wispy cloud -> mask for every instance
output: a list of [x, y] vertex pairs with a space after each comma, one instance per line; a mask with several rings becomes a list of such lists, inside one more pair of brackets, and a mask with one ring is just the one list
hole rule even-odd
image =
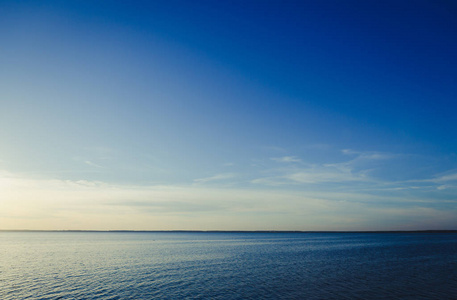
[[455, 170], [449, 170], [449, 171], [442, 173], [436, 174], [429, 178], [421, 179], [406, 180], [405, 182], [416, 183], [424, 183], [443, 184], [447, 184], [449, 185], [453, 183], [457, 184], [457, 171]]
[[195, 183], [206, 183], [216, 181], [221, 181], [229, 179], [232, 179], [236, 177], [236, 174], [234, 173], [222, 173], [212, 176], [203, 178], [199, 178], [194, 180]]
[[[449, 196], [452, 190], [457, 190], [457, 171], [452, 170], [434, 175], [432, 174], [416, 176], [414, 172], [414, 163], [421, 159], [427, 162], [425, 158], [412, 155], [389, 153], [374, 151], [365, 152], [346, 149], [341, 151], [343, 160], [335, 162], [323, 162], [319, 164], [308, 164], [301, 159], [299, 163], [286, 163], [279, 167], [273, 166], [251, 179], [250, 183], [254, 185], [276, 188], [285, 188], [313, 190], [324, 190], [335, 192], [349, 191], [355, 193], [363, 193], [391, 195], [397, 194], [406, 197], [420, 197], [420, 193], [426, 193], [430, 196], [443, 197], [443, 195], [433, 194], [446, 191]], [[295, 161], [295, 156], [291, 159], [282, 157], [277, 161]], [[406, 163], [408, 163], [407, 167], [400, 167]]]
[[352, 181], [366, 181], [366, 178], [364, 174], [353, 174], [349, 171], [342, 171], [338, 169], [333, 169], [323, 167], [325, 168], [311, 169], [305, 169], [298, 172], [286, 175], [284, 177], [298, 183], [328, 183], [326, 182], [340, 183]]
[[185, 185], [127, 185], [87, 180], [64, 180], [33, 177], [29, 175], [0, 172], [0, 223], [3, 228], [58, 229], [255, 229], [349, 230], [354, 229], [374, 230], [454, 228], [457, 224], [457, 191], [454, 187], [457, 181], [457, 172], [453, 170], [436, 174], [420, 180], [390, 181], [371, 176], [377, 168], [384, 168], [395, 162], [396, 155], [377, 152], [352, 152], [343, 155], [339, 162], [323, 162], [319, 164], [308, 164], [297, 157], [281, 156], [277, 165], [275, 160], [265, 159], [256, 174], [265, 175], [255, 177], [246, 184], [241, 184], [243, 179], [248, 180], [250, 174], [236, 173], [222, 173], [196, 179]]
[[282, 163], [291, 163], [302, 162], [300, 161], [302, 160], [295, 156], [282, 156], [284, 157], [279, 157], [271, 158], [271, 160]]
[[450, 170], [450, 171], [443, 173], [437, 174], [430, 178], [423, 179], [417, 180], [408, 180], [404, 182], [408, 183], [412, 183], [419, 184], [423, 187], [424, 186], [432, 186], [436, 188], [438, 190], [457, 189], [457, 174], [456, 170]]
[[[394, 229], [446, 228], [457, 226], [457, 209], [454, 202], [442, 201], [441, 206], [431, 197], [404, 197], [400, 195], [376, 195], [359, 192], [337, 192], [329, 190], [306, 191], [293, 189], [280, 190], [265, 188], [211, 188], [200, 185], [178, 186], [174, 185], [146, 186], [111, 184], [104, 182], [81, 180], [76, 181], [25, 177], [6, 172], [0, 172], [0, 223], [2, 228], [55, 229], [242, 229], [272, 229], [281, 230], [296, 229], [307, 230]], [[321, 180], [337, 180], [328, 175], [322, 176]], [[215, 178], [229, 178], [228, 174], [218, 174]], [[299, 177], [296, 181], [309, 180]]]
[[83, 165], [89, 166], [97, 169], [101, 169], [104, 168], [103, 166], [99, 164], [94, 162], [93, 160], [78, 156], [76, 156], [72, 158], [72, 159]]
[[257, 184], [264, 184], [274, 186], [290, 184], [306, 184], [339, 183], [345, 183], [352, 182], [365, 183], [370, 181], [374, 182], [374, 179], [369, 176], [375, 166], [373, 162], [384, 160], [388, 160], [396, 156], [391, 154], [378, 152], [360, 152], [346, 149], [341, 151], [343, 154], [353, 156], [351, 159], [334, 163], [327, 163], [306, 165], [301, 159], [294, 156], [287, 156], [271, 159], [277, 162], [286, 163], [301, 163], [299, 166], [295, 165], [289, 168], [279, 168], [270, 170], [270, 172], [276, 175], [253, 179], [251, 182]]
[[314, 166], [305, 168], [283, 169], [277, 171], [282, 174], [261, 178], [257, 178], [251, 181], [252, 183], [259, 184], [264, 184], [274, 186], [292, 184], [312, 184], [331, 183], [360, 182], [366, 182], [368, 179], [364, 173], [355, 174], [351, 172], [351, 169], [347, 168], [339, 168], [332, 165], [327, 165]]
[[364, 152], [360, 151], [356, 151], [349, 149], [344, 149], [340, 152], [346, 155], [351, 155], [356, 156], [356, 159], [378, 160], [390, 159], [394, 157], [399, 156], [398, 155], [387, 153], [372, 151], [368, 151]]
[[430, 181], [438, 183], [446, 182], [455, 181], [457, 182], [457, 171], [453, 170], [444, 174], [441, 174], [430, 180]]

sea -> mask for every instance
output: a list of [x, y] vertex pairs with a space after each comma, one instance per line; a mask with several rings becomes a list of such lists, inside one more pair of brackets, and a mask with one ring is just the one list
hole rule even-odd
[[6, 300], [13, 299], [457, 299], [457, 233], [429, 233], [425, 232], [379, 233], [253, 232], [0, 232], [0, 299]]

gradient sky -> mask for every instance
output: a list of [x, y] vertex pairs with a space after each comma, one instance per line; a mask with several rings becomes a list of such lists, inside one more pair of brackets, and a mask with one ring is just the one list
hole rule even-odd
[[172, 1], [4, 1], [0, 5], [0, 229], [265, 230], [388, 230], [457, 229], [457, 4], [453, 1], [364, 1]]

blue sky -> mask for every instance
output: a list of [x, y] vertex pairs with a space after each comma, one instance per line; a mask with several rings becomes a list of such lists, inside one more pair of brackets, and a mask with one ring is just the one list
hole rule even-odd
[[338, 230], [457, 229], [457, 121], [455, 117], [457, 89], [457, 5], [449, 1], [328, 1], [1, 1], [0, 13], [0, 228], [6, 229], [121, 229]]

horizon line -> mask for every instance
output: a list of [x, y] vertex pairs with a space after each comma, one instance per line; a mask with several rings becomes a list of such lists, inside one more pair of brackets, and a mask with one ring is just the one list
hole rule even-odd
[[175, 232], [176, 233], [457, 233], [456, 229], [421, 230], [73, 230], [75, 229], [67, 230], [51, 230], [29, 229], [0, 229], [0, 232], [79, 232], [122, 233], [171, 233]]

